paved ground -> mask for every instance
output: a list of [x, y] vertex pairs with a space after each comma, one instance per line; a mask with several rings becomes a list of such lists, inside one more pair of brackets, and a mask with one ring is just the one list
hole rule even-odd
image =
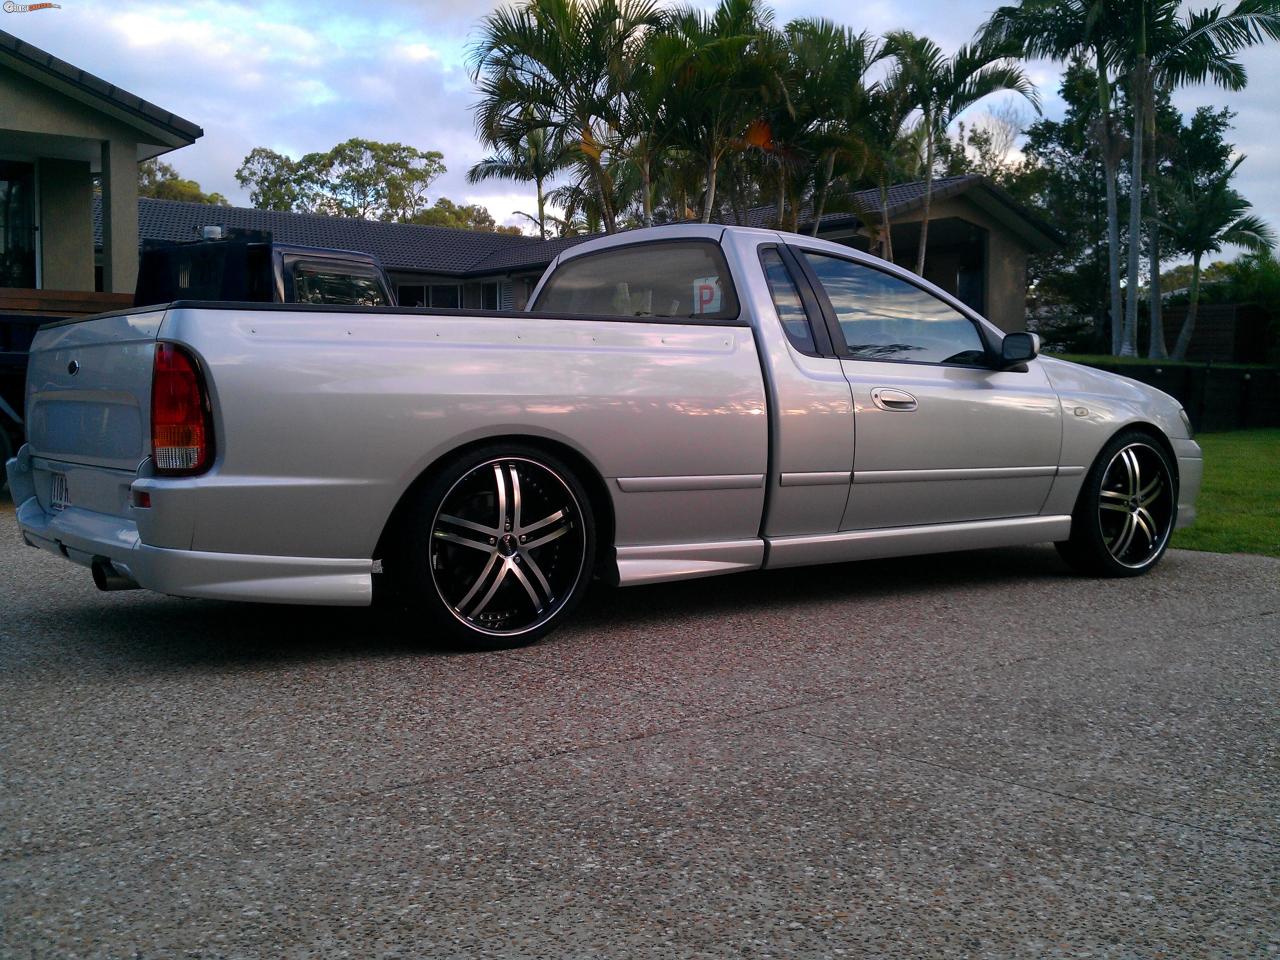
[[94, 590], [86, 572], [17, 545], [11, 511], [0, 515], [0, 954], [5, 957], [684, 957], [1273, 957], [1280, 953], [1279, 560], [1172, 552], [1156, 574], [1137, 582], [1089, 582], [1068, 575], [1048, 548], [784, 572], [596, 595], [577, 624], [533, 649], [488, 655], [434, 654], [370, 612], [236, 606]]

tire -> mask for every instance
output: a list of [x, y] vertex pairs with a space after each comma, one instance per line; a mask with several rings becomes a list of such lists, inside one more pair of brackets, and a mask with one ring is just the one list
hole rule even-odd
[[1166, 550], [1177, 518], [1177, 473], [1168, 455], [1150, 434], [1137, 430], [1125, 430], [1115, 436], [1103, 449], [1085, 477], [1073, 515], [1070, 539], [1056, 544], [1061, 556], [1078, 572], [1100, 577], [1129, 577], [1143, 575], [1156, 566]]
[[501, 649], [534, 643], [566, 619], [585, 593], [593, 572], [596, 539], [594, 518], [586, 491], [571, 469], [558, 458], [532, 446], [505, 444], [479, 448], [452, 462], [424, 488], [407, 513], [408, 521], [398, 563], [400, 592], [411, 607], [430, 616], [442, 639], [472, 649]]

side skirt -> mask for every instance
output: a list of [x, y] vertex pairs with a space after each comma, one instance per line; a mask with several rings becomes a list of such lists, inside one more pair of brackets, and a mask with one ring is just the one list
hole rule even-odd
[[885, 529], [851, 531], [822, 535], [789, 537], [770, 540], [767, 567], [774, 568], [1017, 545], [1064, 540], [1070, 535], [1071, 516], [1063, 515], [1014, 518], [926, 525]]
[[625, 586], [697, 578], [764, 568], [768, 569], [1028, 544], [1067, 539], [1070, 533], [1071, 517], [1057, 515], [964, 522], [767, 539], [757, 539], [688, 544], [669, 544], [617, 547], [618, 585]]

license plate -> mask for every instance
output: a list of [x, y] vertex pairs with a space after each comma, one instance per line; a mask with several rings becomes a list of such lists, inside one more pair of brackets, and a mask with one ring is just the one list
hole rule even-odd
[[59, 511], [69, 506], [70, 501], [66, 474], [54, 473], [51, 479], [50, 505], [52, 510]]

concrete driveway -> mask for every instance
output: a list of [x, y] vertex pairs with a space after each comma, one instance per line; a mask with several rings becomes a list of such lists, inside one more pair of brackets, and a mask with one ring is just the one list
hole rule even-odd
[[595, 594], [576, 623], [535, 648], [481, 656], [433, 652], [400, 625], [367, 611], [241, 606], [94, 590], [85, 571], [18, 544], [11, 509], [0, 514], [0, 957], [893, 957], [1270, 957], [1280, 951], [1280, 771], [1277, 694], [1280, 641], [1280, 560], [1173, 552], [1149, 578], [1098, 583], [1069, 576], [1050, 547], [846, 565]]

